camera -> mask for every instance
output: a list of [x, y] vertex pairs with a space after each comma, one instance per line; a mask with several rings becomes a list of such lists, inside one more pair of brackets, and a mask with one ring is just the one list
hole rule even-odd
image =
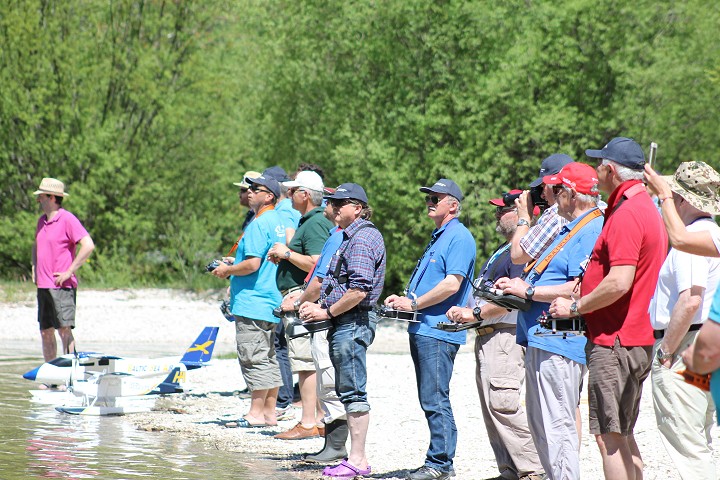
[[503, 202], [506, 207], [510, 207], [514, 206], [514, 203], [517, 198], [522, 194], [520, 193], [514, 193], [516, 194], [505, 192], [502, 197], [503, 201]]
[[230, 265], [230, 263], [221, 261], [222, 260], [213, 260], [213, 261], [206, 265], [205, 268], [206, 272], [210, 273], [214, 271], [222, 262], [226, 265]]
[[547, 200], [542, 197], [543, 189], [543, 184], [536, 187], [532, 187], [530, 190], [530, 194], [531, 200], [533, 205], [537, 206], [543, 209], [549, 206]]

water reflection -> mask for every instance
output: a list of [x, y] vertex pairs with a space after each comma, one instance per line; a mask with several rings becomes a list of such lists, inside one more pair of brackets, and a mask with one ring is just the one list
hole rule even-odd
[[31, 402], [28, 390], [32, 384], [23, 380], [19, 375], [36, 365], [27, 361], [0, 359], [0, 440], [0, 478], [100, 478], [104, 479], [155, 478], [170, 478], [184, 480], [227, 478], [242, 479], [277, 479], [279, 474], [273, 472], [271, 463], [259, 461], [234, 453], [205, 450], [203, 446], [189, 440], [172, 436], [166, 433], [138, 431], [124, 417], [101, 417], [75, 416], [59, 413], [51, 406]]

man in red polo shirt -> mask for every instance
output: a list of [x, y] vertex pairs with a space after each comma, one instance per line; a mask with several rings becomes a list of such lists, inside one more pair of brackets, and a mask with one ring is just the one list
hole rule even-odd
[[668, 239], [660, 216], [642, 182], [645, 157], [641, 147], [631, 138], [617, 137], [600, 150], [586, 150], [586, 156], [597, 159], [597, 170], [600, 190], [609, 194], [604, 227], [596, 243], [581, 286], [581, 298], [556, 300], [550, 307], [550, 314], [560, 317], [582, 314], [586, 321], [587, 337], [586, 353], [589, 372], [588, 386], [590, 431], [595, 435], [602, 456], [605, 478], [617, 480], [642, 478], [642, 459], [632, 431], [638, 416], [643, 381], [649, 375], [654, 337], [649, 318], [648, 309], [668, 247]]

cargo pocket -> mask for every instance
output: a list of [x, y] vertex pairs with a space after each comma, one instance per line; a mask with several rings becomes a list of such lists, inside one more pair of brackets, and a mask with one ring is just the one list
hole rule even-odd
[[489, 401], [491, 409], [503, 413], [514, 413], [518, 411], [520, 403], [520, 391], [521, 385], [518, 379], [511, 377], [496, 376], [490, 378], [490, 382]]

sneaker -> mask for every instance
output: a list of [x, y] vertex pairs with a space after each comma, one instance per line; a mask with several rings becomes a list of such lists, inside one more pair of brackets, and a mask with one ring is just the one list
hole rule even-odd
[[425, 465], [407, 475], [407, 480], [448, 480], [451, 476], [450, 472], [443, 472], [429, 466]]
[[294, 420], [295, 418], [295, 410], [292, 405], [288, 405], [288, 406], [280, 408], [276, 408], [277, 421]]

